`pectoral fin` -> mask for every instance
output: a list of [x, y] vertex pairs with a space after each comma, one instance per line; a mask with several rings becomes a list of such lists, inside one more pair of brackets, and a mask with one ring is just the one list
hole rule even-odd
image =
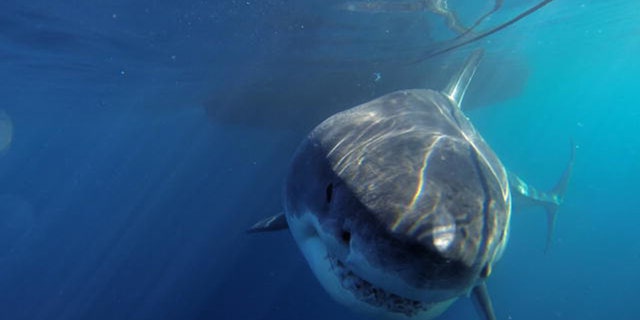
[[268, 232], [273, 231], [277, 231], [285, 229], [288, 229], [288, 224], [284, 213], [279, 213], [279, 214], [266, 218], [257, 222], [251, 227], [247, 231], [247, 233]]
[[477, 311], [482, 320], [496, 320], [493, 307], [492, 302], [490, 297], [485, 283], [483, 282], [475, 287], [472, 291], [472, 298]]

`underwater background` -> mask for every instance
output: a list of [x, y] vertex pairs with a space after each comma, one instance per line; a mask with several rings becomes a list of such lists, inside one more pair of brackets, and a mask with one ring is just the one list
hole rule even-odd
[[[281, 211], [281, 187], [292, 153], [308, 131], [331, 114], [400, 88], [441, 88], [471, 50], [481, 46], [488, 52], [464, 105], [468, 115], [508, 168], [542, 189], [553, 187], [568, 160], [571, 139], [579, 145], [573, 177], [559, 214], [553, 247], [545, 254], [546, 221], [543, 209], [514, 207], [510, 243], [488, 282], [498, 319], [639, 319], [640, 207], [640, 175], [640, 2], [633, 0], [556, 0], [506, 29], [471, 44], [431, 57], [455, 38], [442, 19], [427, 12], [347, 12], [341, 0], [241, 1], [92, 0], [88, 1], [3, 0], [0, 7], [0, 319], [366, 319], [333, 302], [318, 284], [288, 232], [249, 235], [244, 232], [255, 221]], [[478, 26], [485, 30], [537, 3], [529, 0], [505, 1], [504, 7]], [[494, 5], [493, 1], [448, 1], [466, 24]], [[478, 319], [469, 299], [462, 298], [440, 319]]]

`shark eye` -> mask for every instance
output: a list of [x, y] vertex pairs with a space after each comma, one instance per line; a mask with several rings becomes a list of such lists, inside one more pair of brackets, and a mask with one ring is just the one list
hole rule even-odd
[[333, 185], [331, 182], [326, 188], [326, 195], [325, 193], [326, 199], [326, 203], [331, 203], [331, 202], [333, 195]]
[[351, 238], [351, 233], [349, 231], [343, 230], [341, 236], [342, 241], [346, 244], [348, 244], [350, 242]]

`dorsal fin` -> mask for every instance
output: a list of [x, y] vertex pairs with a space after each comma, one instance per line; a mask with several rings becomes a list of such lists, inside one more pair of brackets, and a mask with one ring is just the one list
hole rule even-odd
[[455, 76], [451, 80], [443, 92], [446, 95], [460, 108], [465, 93], [475, 73], [484, 53], [483, 49], [477, 49], [467, 58], [463, 66]]

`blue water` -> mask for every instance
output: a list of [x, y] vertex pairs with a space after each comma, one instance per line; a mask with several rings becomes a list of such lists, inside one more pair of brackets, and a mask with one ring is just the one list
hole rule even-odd
[[[553, 249], [544, 255], [545, 217], [541, 208], [525, 208], [514, 213], [509, 247], [488, 281], [498, 319], [639, 319], [640, 275], [640, 198], [637, 194], [640, 175], [640, 82], [640, 2], [633, 0], [557, 0], [513, 26], [472, 45], [416, 64], [412, 59], [439, 46], [452, 36], [440, 20], [417, 14], [345, 14], [330, 6], [343, 1], [98, 1], [5, 0], [0, 5], [0, 143], [0, 294], [0, 319], [364, 319], [333, 302], [318, 284], [288, 232], [248, 236], [243, 231], [257, 219], [281, 211], [281, 186], [291, 154], [308, 129], [332, 113], [401, 87], [441, 86], [469, 50], [482, 45], [487, 51], [485, 79], [470, 97], [468, 115], [509, 168], [542, 189], [552, 186], [568, 160], [570, 139], [579, 145], [574, 175], [559, 216]], [[463, 297], [441, 319], [477, 319], [471, 303]], [[505, 8], [486, 24], [494, 25], [535, 2], [530, 0], [506, 1]], [[464, 20], [475, 15], [468, 1], [450, 1]]]

